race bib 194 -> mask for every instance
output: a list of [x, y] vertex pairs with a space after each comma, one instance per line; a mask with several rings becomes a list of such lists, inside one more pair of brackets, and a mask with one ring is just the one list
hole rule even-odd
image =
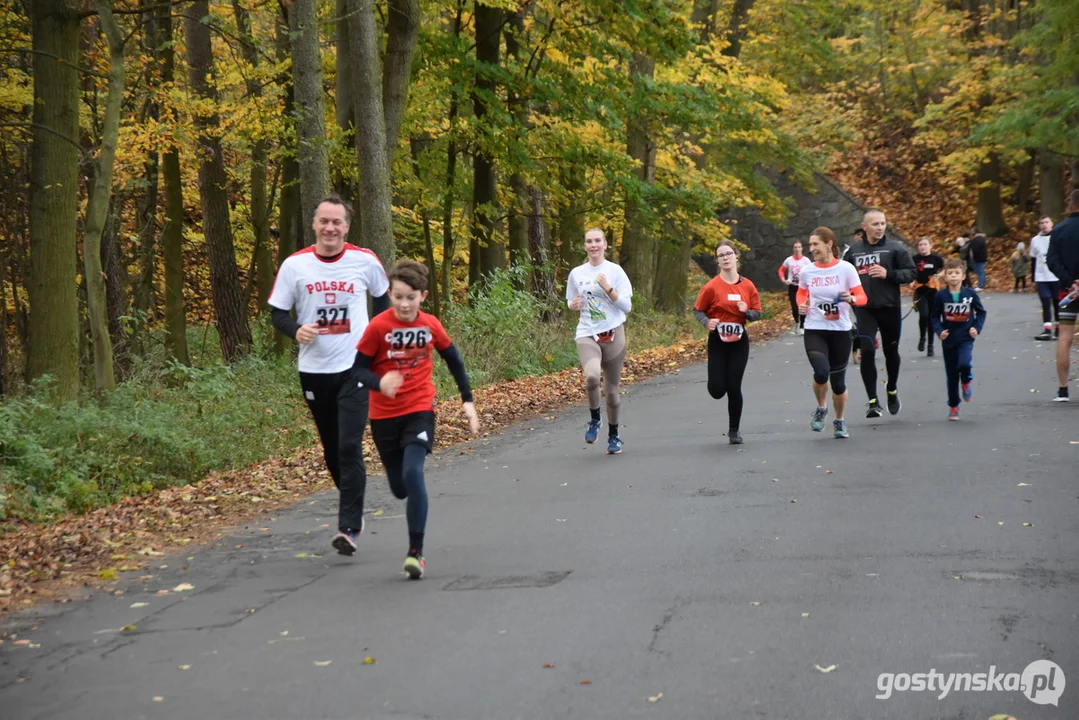
[[744, 325], [737, 323], [721, 322], [716, 327], [716, 331], [722, 341], [727, 342], [736, 342], [740, 340], [744, 333]]

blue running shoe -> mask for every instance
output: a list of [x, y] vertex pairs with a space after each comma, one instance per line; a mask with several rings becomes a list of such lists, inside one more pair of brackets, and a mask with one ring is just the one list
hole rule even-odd
[[623, 443], [618, 436], [610, 436], [608, 440], [607, 454], [621, 454], [623, 447]]
[[597, 419], [595, 420], [590, 420], [585, 435], [585, 442], [592, 445], [597, 439], [601, 424], [601, 420]]
[[833, 421], [834, 431], [834, 437], [838, 439], [846, 439], [850, 437], [845, 420], [839, 420], [837, 419]]
[[962, 394], [962, 398], [964, 402], [970, 402], [972, 398], [973, 394], [973, 390], [970, 381], [961, 385]]
[[828, 413], [828, 409], [819, 407], [814, 409], [810, 425], [812, 430], [816, 432], [822, 431], [825, 419]]

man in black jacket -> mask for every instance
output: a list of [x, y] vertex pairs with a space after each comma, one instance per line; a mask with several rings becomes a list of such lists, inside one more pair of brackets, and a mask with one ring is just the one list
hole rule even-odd
[[[1073, 293], [1079, 292], [1079, 190], [1073, 190], [1069, 198], [1069, 217], [1053, 227], [1045, 261], [1050, 271], [1058, 278], [1059, 295], [1058, 300], [1062, 301]], [[1069, 398], [1068, 380], [1070, 368], [1070, 352], [1074, 337], [1079, 302], [1078, 298], [1072, 300], [1067, 306], [1059, 308], [1059, 331], [1056, 361], [1059, 385], [1058, 393], [1053, 402], [1067, 402]]]
[[879, 209], [871, 209], [865, 213], [862, 225], [868, 238], [851, 246], [846, 258], [857, 268], [869, 302], [863, 307], [855, 308], [859, 338], [862, 350], [860, 369], [869, 400], [866, 418], [877, 418], [883, 415], [877, 395], [877, 368], [875, 362], [874, 338], [879, 330], [887, 369], [887, 402], [890, 415], [897, 415], [901, 408], [897, 387], [900, 364], [899, 345], [902, 323], [900, 287], [915, 281], [917, 271], [909, 251], [903, 244], [886, 236], [887, 224], [885, 214]]

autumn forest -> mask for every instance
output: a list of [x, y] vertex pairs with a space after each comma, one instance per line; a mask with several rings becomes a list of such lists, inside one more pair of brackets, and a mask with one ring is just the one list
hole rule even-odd
[[[483, 311], [483, 303], [522, 302], [542, 322], [559, 324], [564, 275], [581, 260], [584, 228], [601, 227], [634, 284], [634, 305], [657, 318], [685, 315], [691, 254], [731, 235], [726, 213], [748, 207], [781, 224], [791, 209], [767, 179], [774, 170], [808, 186], [815, 172], [829, 173], [865, 204], [884, 204], [909, 233], [944, 239], [975, 224], [1004, 247], [1032, 234], [1036, 215], [1062, 216], [1065, 192], [1079, 177], [1079, 3], [1066, 0], [214, 0], [2, 0], [0, 14], [0, 380], [6, 406], [33, 396], [32, 413], [69, 401], [103, 405], [125, 383], [180, 386], [205, 367], [236, 368], [253, 355], [263, 361], [292, 348], [271, 330], [264, 308], [280, 260], [313, 241], [310, 220], [317, 199], [335, 191], [356, 207], [349, 241], [374, 250], [386, 266], [404, 256], [427, 263], [435, 283], [427, 308], [437, 315]], [[0, 425], [13, 433], [29, 418], [8, 407]], [[478, 325], [481, 315], [457, 315], [460, 327]], [[194, 461], [191, 476], [213, 465]]]

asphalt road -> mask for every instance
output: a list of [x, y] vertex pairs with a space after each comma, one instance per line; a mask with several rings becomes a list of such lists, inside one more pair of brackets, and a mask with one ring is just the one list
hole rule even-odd
[[[0, 716], [3, 720], [129, 718], [447, 718], [724, 718], [814, 719], [921, 718], [981, 720], [1006, 712], [1022, 720], [1079, 718], [1079, 403], [1054, 404], [1053, 344], [1032, 341], [1039, 328], [1035, 297], [988, 296], [989, 321], [975, 349], [975, 396], [958, 424], [947, 422], [942, 362], [917, 355], [915, 315], [907, 319], [899, 417], [864, 420], [864, 388], [852, 372], [849, 441], [809, 431], [810, 375], [800, 338], [789, 336], [753, 350], [746, 380], [742, 447], [726, 443], [726, 404], [707, 397], [703, 366], [628, 388], [623, 403], [625, 454], [613, 457], [583, 443], [584, 408], [541, 418], [474, 445], [469, 455], [450, 450], [429, 461], [428, 576], [412, 583], [399, 574], [407, 545], [403, 506], [388, 496], [383, 478], [372, 480], [370, 521], [356, 558], [339, 558], [329, 548], [334, 499], [328, 494], [225, 535], [213, 546], [159, 559], [150, 577], [124, 577], [122, 598], [104, 594], [66, 605], [48, 605], [8, 621], [31, 646], [0, 645]], [[879, 699], [882, 673], [994, 673], [1002, 688], [1035, 660], [1054, 661], [1060, 706], [1035, 704], [1020, 690], [914, 692], [897, 676], [891, 698]]]

